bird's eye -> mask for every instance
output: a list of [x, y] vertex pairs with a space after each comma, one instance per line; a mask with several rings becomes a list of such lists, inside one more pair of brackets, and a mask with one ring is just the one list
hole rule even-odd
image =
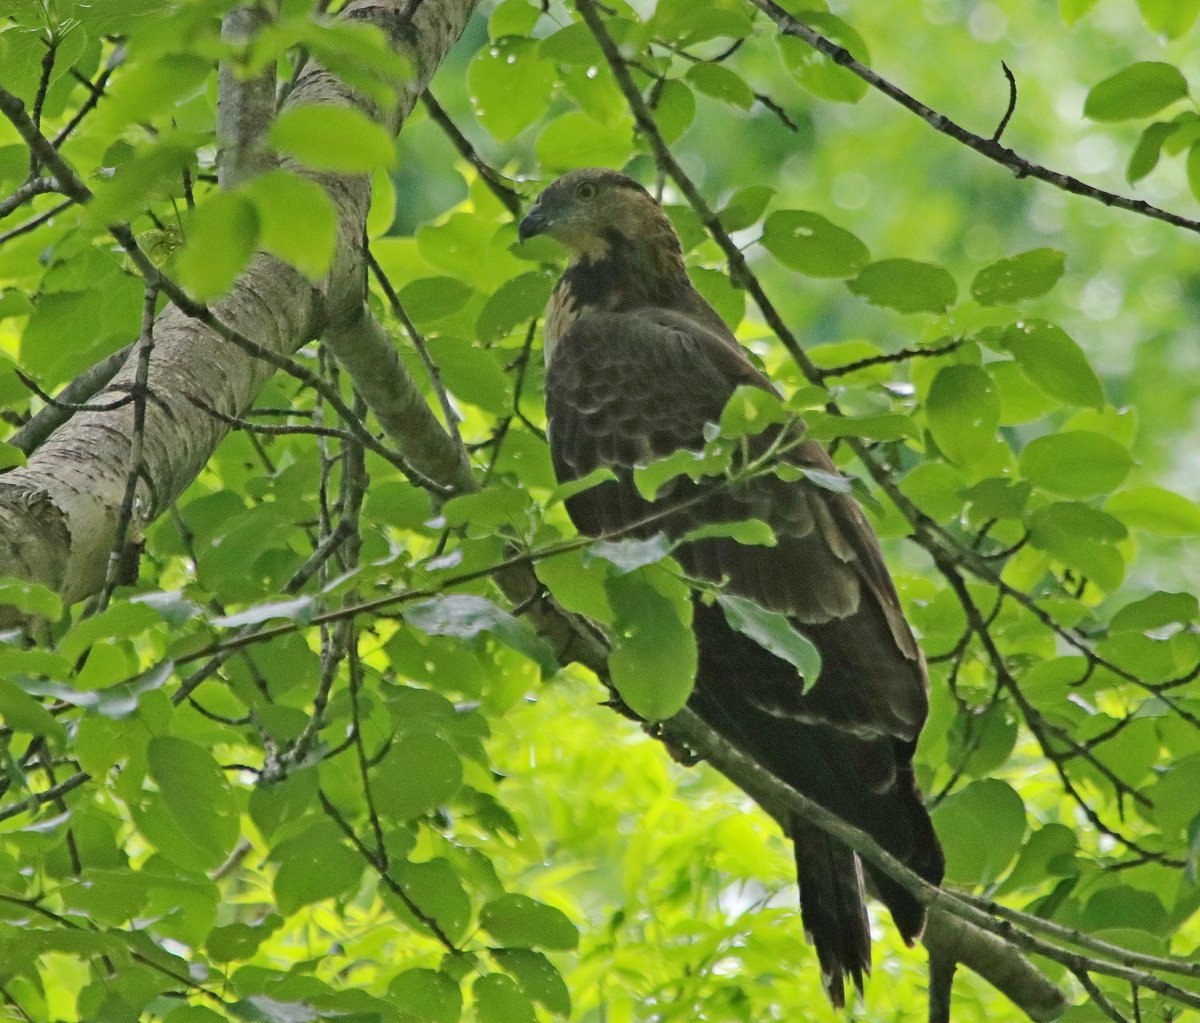
[[576, 189], [576, 194], [578, 198], [585, 200], [592, 200], [597, 195], [597, 186], [592, 182], [586, 181], [580, 183]]

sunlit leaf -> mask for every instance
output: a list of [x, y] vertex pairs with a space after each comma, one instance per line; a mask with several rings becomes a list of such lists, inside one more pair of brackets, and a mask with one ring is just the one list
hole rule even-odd
[[369, 119], [360, 111], [350, 107], [324, 104], [290, 107], [276, 118], [269, 133], [270, 144], [277, 150], [314, 169], [350, 173], [370, 173], [380, 167], [389, 167], [396, 161], [393, 139], [384, 128]]
[[1142, 61], [1133, 64], [1094, 86], [1087, 95], [1084, 106], [1084, 116], [1100, 121], [1118, 121], [1149, 116], [1188, 94], [1187, 81], [1177, 67], [1166, 62]]
[[764, 226], [762, 244], [787, 267], [813, 277], [832, 278], [852, 277], [871, 259], [868, 249], [855, 235], [835, 225], [820, 214], [802, 210], [783, 210], [770, 214]]

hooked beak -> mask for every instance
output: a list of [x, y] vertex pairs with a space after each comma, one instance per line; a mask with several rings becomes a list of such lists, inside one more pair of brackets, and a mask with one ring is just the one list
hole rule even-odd
[[547, 215], [540, 202], [535, 203], [520, 223], [518, 227], [518, 240], [523, 242], [534, 236], [545, 233], [551, 225], [553, 218]]

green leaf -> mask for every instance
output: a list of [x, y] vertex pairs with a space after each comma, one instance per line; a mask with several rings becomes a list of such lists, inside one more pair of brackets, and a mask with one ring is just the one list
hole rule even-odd
[[570, 480], [557, 486], [546, 503], [546, 507], [551, 507], [557, 503], [564, 502], [577, 495], [593, 488], [605, 482], [616, 480], [616, 476], [612, 469], [606, 466], [598, 466], [587, 474], [574, 480]]
[[738, 386], [727, 401], [722, 411], [720, 421], [720, 435], [725, 438], [732, 439], [759, 435], [770, 427], [790, 422], [794, 417], [777, 395], [760, 387], [742, 384]]
[[1064, 23], [1069, 26], [1073, 24], [1089, 12], [1099, 0], [1059, 0], [1060, 15]]
[[722, 537], [734, 539], [737, 543], [745, 545], [773, 547], [777, 545], [778, 541], [774, 531], [769, 524], [760, 519], [749, 519], [735, 522], [714, 522], [689, 530], [679, 541], [689, 543], [704, 539]]
[[311, 281], [319, 281], [329, 269], [333, 258], [336, 241], [336, 212], [326, 191], [314, 182], [284, 170], [271, 170], [243, 185], [243, 191], [252, 200], [257, 211], [260, 231], [259, 243], [263, 249], [295, 267]]
[[253, 606], [235, 614], [222, 616], [211, 620], [211, 624], [219, 628], [236, 628], [246, 625], [260, 624], [266, 621], [279, 619], [306, 624], [310, 622], [320, 608], [313, 596], [303, 596], [297, 598]]
[[[1020, 471], [1023, 477], [1048, 492], [1071, 498], [1087, 498], [1111, 492], [1125, 479], [1133, 465], [1132, 457], [1122, 445], [1106, 436], [1088, 431], [1069, 431], [1036, 438], [1023, 449], [1019, 458]], [[1108, 508], [1111, 513], [1121, 517], [1119, 513]]]
[[822, 663], [820, 652], [813, 643], [795, 629], [785, 615], [765, 609], [754, 601], [730, 594], [721, 594], [716, 598], [730, 626], [752, 639], [771, 653], [796, 667], [804, 690], [810, 689], [818, 680]]
[[1157, 486], [1143, 486], [1126, 490], [1112, 496], [1105, 504], [1105, 509], [1132, 528], [1168, 536], [1180, 537], [1200, 535], [1200, 506], [1185, 497]]
[[12, 731], [42, 736], [48, 736], [57, 742], [66, 737], [64, 727], [40, 703], [29, 696], [8, 679], [0, 679], [0, 717]]
[[1126, 531], [1119, 521], [1088, 505], [1074, 502], [1056, 502], [1037, 509], [1029, 518], [1029, 541], [1036, 548], [1052, 554], [1061, 562], [1110, 593], [1123, 581], [1125, 571], [1124, 557], [1112, 544], [1126, 536]]
[[208, 934], [205, 944], [207, 952], [214, 961], [224, 963], [251, 958], [262, 944], [283, 924], [282, 918], [277, 914], [272, 913], [267, 915], [260, 923], [254, 925], [238, 922], [213, 928]]
[[525, 36], [529, 34], [540, 16], [540, 11], [526, 0], [503, 0], [493, 10], [489, 17], [488, 26], [489, 36], [494, 40], [510, 35]]
[[1167, 929], [1168, 923], [1167, 911], [1158, 897], [1150, 892], [1141, 891], [1125, 885], [1099, 890], [1089, 899], [1081, 920], [1081, 926], [1092, 932], [1123, 928], [1160, 934]]
[[1025, 807], [1020, 797], [1006, 782], [983, 778], [948, 796], [930, 813], [946, 855], [946, 879], [954, 883], [973, 885], [997, 880], [1019, 850], [1026, 829]]
[[652, 585], [642, 571], [609, 577], [604, 584], [615, 615], [612, 644], [608, 662], [613, 683], [624, 702], [640, 717], [652, 721], [666, 719], [682, 708], [691, 692], [698, 660], [695, 637], [688, 622], [683, 621], [675, 604]]
[[459, 789], [463, 780], [463, 768], [459, 755], [449, 743], [435, 735], [419, 733], [405, 736], [393, 745], [382, 762], [382, 775], [387, 778], [387, 784], [378, 788], [374, 798], [380, 812], [397, 821], [407, 821], [431, 813], [446, 803]]
[[990, 306], [1015, 302], [1044, 295], [1052, 289], [1064, 273], [1065, 255], [1060, 251], [1048, 248], [1038, 248], [993, 263], [978, 272], [971, 285], [972, 296], [981, 304]]
[[1089, 92], [1084, 103], [1084, 116], [1100, 121], [1118, 121], [1151, 116], [1169, 104], [1189, 95], [1186, 80], [1178, 68], [1169, 63], [1145, 61], [1135, 63], [1096, 85]]
[[693, 122], [696, 110], [695, 96], [692, 89], [680, 79], [668, 79], [663, 84], [658, 94], [654, 112], [655, 121], [665, 141], [669, 144], [676, 142]]
[[24, 451], [6, 442], [0, 442], [0, 472], [17, 467], [25, 466], [27, 462], [27, 457]]
[[868, 263], [870, 256], [867, 246], [851, 233], [835, 225], [820, 214], [802, 210], [782, 210], [770, 214], [764, 226], [762, 243], [779, 261], [789, 268], [813, 277], [824, 278], [842, 278], [854, 276]]
[[1137, 0], [1138, 6], [1147, 25], [1154, 31], [1173, 39], [1179, 38], [1190, 30], [1200, 13], [1200, 0]]
[[515, 979], [526, 996], [558, 1015], [569, 1016], [571, 1009], [571, 1000], [569, 991], [558, 969], [540, 952], [524, 949], [500, 949], [493, 952], [492, 956], [497, 965]]
[[461, 311], [473, 292], [473, 288], [456, 278], [444, 277], [423, 278], [410, 282], [400, 290], [399, 297], [404, 308], [417, 324], [429, 324]]
[[588, 64], [595, 66], [604, 63], [604, 57], [587, 25], [581, 22], [576, 22], [550, 34], [540, 41], [539, 47], [541, 55], [557, 63], [568, 65]]
[[1200, 602], [1192, 593], [1156, 592], [1146, 597], [1123, 606], [1113, 617], [1109, 625], [1110, 631], [1152, 631], [1174, 623], [1189, 624], [1200, 618]]
[[1026, 888], [1042, 887], [1048, 877], [1071, 876], [1079, 871], [1074, 857], [1078, 847], [1078, 837], [1072, 829], [1062, 824], [1050, 823], [1039, 828], [1032, 833], [1022, 849], [1017, 863], [998, 890], [997, 895]]
[[746, 301], [745, 292], [734, 284], [726, 272], [704, 267], [694, 266], [689, 268], [688, 272], [693, 284], [702, 296], [731, 328], [736, 328], [744, 318]]
[[529, 508], [529, 495], [523, 491], [508, 486], [494, 485], [477, 492], [453, 498], [444, 505], [442, 511], [446, 524], [451, 527], [470, 525], [488, 528], [516, 525], [527, 519]]
[[0, 605], [14, 607], [23, 614], [39, 616], [55, 622], [61, 618], [63, 610], [62, 601], [57, 593], [40, 584], [12, 578], [0, 579]]
[[856, 278], [848, 283], [850, 290], [874, 305], [888, 307], [903, 313], [921, 312], [942, 313], [957, 300], [957, 285], [952, 276], [941, 266], [903, 258], [878, 261], [863, 267]]
[[1070, 404], [1100, 409], [1104, 403], [1102, 385], [1079, 345], [1055, 324], [1035, 319], [1016, 323], [999, 332], [987, 332], [980, 338], [991, 347], [1011, 353], [1016, 359], [1027, 379], [1048, 395]]
[[719, 213], [722, 225], [730, 232], [743, 230], [758, 222], [762, 217], [768, 205], [775, 194], [775, 190], [766, 186], [752, 186], [738, 190]]
[[253, 254], [258, 241], [260, 225], [256, 206], [246, 196], [231, 192], [215, 192], [196, 207], [188, 223], [187, 244], [177, 257], [176, 272], [180, 282], [195, 298], [204, 301], [218, 297], [228, 291]]
[[1193, 197], [1200, 197], [1200, 140], [1189, 148], [1186, 164], [1186, 170], [1189, 187]]
[[[836, 101], [855, 103], [867, 93], [867, 83], [803, 41], [792, 36], [780, 35], [778, 41], [785, 62], [803, 87], [820, 98]], [[803, 21], [834, 43], [845, 49], [862, 64], [870, 65], [868, 48], [861, 36], [843, 20], [833, 15], [811, 10], [803, 10]]]
[[[439, 858], [423, 862], [406, 861], [395, 865], [394, 872], [404, 893], [416, 906], [426, 919], [434, 921], [453, 942], [459, 940], [465, 932], [471, 916], [471, 904], [457, 874], [447, 860]], [[430, 930], [424, 921], [413, 918], [406, 905], [399, 910], [424, 930]], [[397, 902], [389, 898], [390, 905], [398, 907]]]
[[262, 995], [251, 997], [227, 1004], [234, 1017], [247, 1023], [318, 1023], [322, 1015], [308, 1003], [299, 1001], [284, 1001]]
[[277, 905], [283, 914], [288, 915], [306, 905], [343, 895], [358, 885], [366, 865], [364, 858], [345, 845], [343, 834], [332, 820], [319, 820], [304, 831], [280, 843], [272, 849], [271, 859], [279, 863], [273, 885]]
[[930, 431], [939, 448], [950, 461], [960, 465], [969, 466], [982, 460], [991, 449], [1000, 415], [1000, 399], [990, 375], [981, 367], [966, 365], [952, 365], [940, 369], [931, 386], [925, 408]]
[[608, 572], [604, 564], [584, 563], [584, 552], [576, 550], [538, 561], [535, 566], [536, 575], [547, 587], [558, 603], [566, 610], [589, 617], [608, 625], [613, 622], [613, 614], [604, 585]]
[[693, 64], [685, 76], [700, 92], [747, 111], [754, 104], [754, 94], [743, 78], [723, 65], [707, 62]]
[[491, 341], [506, 336], [519, 324], [525, 323], [542, 315], [555, 283], [554, 278], [547, 273], [536, 271], [523, 274], [504, 283], [487, 301], [476, 322], [476, 336], [483, 341]]
[[1142, 133], [1129, 161], [1126, 172], [1126, 180], [1133, 185], [1154, 170], [1160, 159], [1164, 143], [1180, 128], [1180, 123], [1172, 122], [1156, 122], [1148, 126]]
[[559, 171], [588, 166], [622, 167], [633, 153], [633, 125], [631, 117], [620, 117], [610, 124], [600, 124], [580, 111], [571, 111], [556, 118], [541, 132], [534, 146], [538, 161], [546, 170]]
[[682, 449], [634, 469], [634, 482], [640, 494], [647, 500], [655, 500], [666, 483], [683, 475], [695, 481], [705, 476], [720, 475], [727, 471], [731, 463], [733, 451], [729, 445], [711, 446], [709, 450], [701, 452]]
[[452, 636], [462, 639], [474, 639], [484, 633], [490, 633], [502, 642], [533, 660], [547, 677], [559, 670], [554, 655], [548, 644], [535, 633], [529, 625], [485, 598], [467, 594], [448, 594], [412, 605], [405, 610], [404, 619], [411, 626], [430, 635]]
[[584, 552], [584, 564], [594, 558], [599, 558], [612, 564], [617, 570], [618, 574], [625, 574], [658, 562], [669, 556], [673, 545], [663, 532], [642, 539], [630, 538], [611, 541], [599, 540], [588, 545]]
[[273, 148], [313, 169], [352, 174], [368, 174], [380, 167], [392, 167], [395, 162], [394, 141], [388, 132], [356, 108], [327, 104], [310, 104], [288, 108], [275, 119], [267, 138]]
[[174, 52], [156, 59], [132, 62], [123, 74], [114, 76], [111, 86], [105, 90], [105, 101], [97, 107], [95, 122], [91, 127], [102, 137], [117, 138], [123, 127], [134, 122], [150, 122], [190, 95], [199, 91], [214, 68], [210, 61], [198, 55]]
[[146, 836], [156, 843], [156, 837], [167, 838], [170, 848], [159, 847], [164, 854], [188, 868], [200, 863], [210, 869], [220, 864], [232, 849], [240, 833], [240, 825], [236, 800], [224, 774], [208, 750], [187, 740], [171, 736], [156, 736], [149, 741], [146, 752], [149, 770], [169, 819], [150, 811], [154, 823], [172, 827], [193, 849], [183, 860], [178, 858], [179, 848], [164, 830], [151, 827], [152, 834]]
[[679, 46], [686, 47], [715, 38], [721, 37], [739, 39], [751, 32], [752, 24], [745, 12], [730, 4], [697, 5], [693, 0], [660, 0], [649, 23], [656, 38], [674, 41]]
[[116, 222], [130, 219], [152, 200], [181, 194], [183, 171], [194, 169], [196, 161], [195, 149], [207, 140], [199, 136], [178, 132], [168, 132], [153, 143], [140, 149], [134, 157], [119, 165], [113, 175], [96, 186], [92, 201], [87, 204], [82, 215], [84, 223], [97, 228]]
[[462, 1012], [462, 996], [459, 984], [455, 979], [439, 971], [428, 969], [410, 969], [399, 974], [392, 980], [388, 990], [390, 1000], [399, 1011], [425, 1023], [458, 1023]]
[[512, 979], [502, 974], [488, 974], [478, 979], [473, 986], [477, 1023], [535, 1023], [534, 1007], [529, 999]]
[[546, 113], [556, 80], [554, 64], [540, 55], [537, 41], [525, 38], [510, 37], [497, 40], [479, 49], [468, 67], [467, 80], [473, 110], [477, 118], [497, 140], [506, 141], [514, 138]]
[[965, 482], [961, 474], [951, 466], [939, 461], [919, 463], [901, 481], [899, 485], [901, 492], [915, 503], [923, 512], [939, 522], [946, 522], [958, 518], [964, 510], [964, 494]]
[[559, 910], [521, 894], [506, 894], [485, 904], [480, 914], [480, 924], [500, 945], [522, 948], [538, 947], [561, 950], [576, 949], [579, 937], [578, 930], [566, 915]]

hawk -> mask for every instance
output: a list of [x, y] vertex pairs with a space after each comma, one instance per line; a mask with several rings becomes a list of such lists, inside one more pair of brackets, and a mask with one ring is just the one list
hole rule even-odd
[[[664, 512], [631, 533], [644, 536], [662, 529], [676, 538], [706, 523], [764, 518], [777, 536], [776, 547], [742, 545], [725, 536], [685, 542], [674, 551], [688, 576], [785, 616], [822, 654], [820, 678], [806, 691], [795, 667], [730, 625], [720, 605], [695, 594], [693, 604], [699, 668], [689, 704], [708, 724], [781, 779], [872, 836], [889, 851], [935, 885], [943, 875], [943, 856], [912, 772], [912, 755], [928, 710], [926, 669], [866, 517], [850, 496], [801, 479], [789, 482], [772, 475], [729, 488], [718, 481], [677, 480], [671, 492], [646, 501], [632, 482], [634, 468], [681, 449], [702, 450], [706, 424], [715, 422], [739, 385], [774, 391], [719, 316], [690, 283], [677, 234], [657, 202], [634, 179], [612, 170], [587, 169], [570, 172], [545, 189], [519, 225], [520, 239], [547, 234], [568, 249], [569, 265], [552, 294], [545, 318], [546, 400], [552, 461], [561, 483], [606, 466], [616, 476], [567, 500], [568, 515], [584, 535], [602, 535]], [[844, 1005], [846, 975], [859, 989], [870, 968], [870, 936], [864, 897], [863, 864], [851, 849], [797, 816], [790, 820], [804, 926], [818, 956], [827, 993], [836, 1007]], [[867, 874], [907, 943], [922, 933], [925, 909], [906, 889], [865, 863]], [[836, 472], [827, 452], [815, 441], [802, 441], [784, 456], [801, 469]]]

